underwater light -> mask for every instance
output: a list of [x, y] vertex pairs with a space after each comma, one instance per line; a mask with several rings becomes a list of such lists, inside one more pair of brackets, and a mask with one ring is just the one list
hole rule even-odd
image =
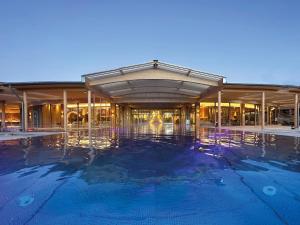
[[18, 204], [19, 206], [24, 207], [28, 206], [29, 205], [34, 201], [34, 197], [29, 195], [23, 195], [25, 196], [21, 196], [18, 200], [19, 201]]
[[275, 195], [277, 191], [275, 187], [273, 186], [264, 186], [263, 189], [263, 193], [266, 195], [271, 196]]

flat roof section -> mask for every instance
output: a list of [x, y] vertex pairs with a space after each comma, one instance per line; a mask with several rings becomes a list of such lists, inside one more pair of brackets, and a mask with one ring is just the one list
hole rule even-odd
[[42, 82], [10, 82], [2, 83], [2, 86], [14, 88], [18, 90], [37, 89], [43, 89], [48, 88], [52, 89], [67, 88], [81, 88], [85, 87], [85, 83], [81, 81], [44, 81]]
[[48, 103], [58, 103], [62, 102], [63, 94], [64, 89], [68, 90], [69, 96], [70, 101], [86, 101], [86, 87], [83, 82], [54, 82], [20, 82], [2, 83], [2, 86], [0, 86], [0, 101], [3, 101], [13, 103], [20, 103], [22, 100], [23, 91], [26, 91], [29, 103], [37, 104]]
[[[265, 96], [266, 104], [268, 104], [286, 107], [293, 107], [295, 103], [295, 94], [300, 94], [300, 87], [296, 86], [286, 85], [279, 85], [257, 84], [248, 84], [228, 83], [224, 83], [222, 90], [222, 102], [241, 103], [246, 103], [261, 104], [262, 98], [262, 92], [265, 92]], [[205, 102], [217, 102], [218, 97], [216, 91], [206, 96], [201, 100]]]
[[287, 85], [269, 84], [262, 84], [244, 83], [224, 83], [223, 88], [225, 89], [250, 90], [273, 91], [284, 91], [295, 92], [300, 93], [300, 86], [292, 85]]

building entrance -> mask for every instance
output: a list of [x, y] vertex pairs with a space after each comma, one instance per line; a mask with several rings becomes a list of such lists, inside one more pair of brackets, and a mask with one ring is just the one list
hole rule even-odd
[[159, 124], [179, 124], [180, 117], [180, 113], [178, 109], [133, 109], [132, 111], [132, 115], [133, 123], [138, 124], [142, 123]]

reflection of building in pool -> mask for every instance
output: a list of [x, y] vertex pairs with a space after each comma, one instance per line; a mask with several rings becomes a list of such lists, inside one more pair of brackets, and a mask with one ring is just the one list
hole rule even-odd
[[203, 72], [160, 62], [154, 60], [153, 62], [120, 68], [108, 71], [84, 75], [82, 77], [83, 82], [44, 82], [22, 83], [1, 83], [0, 88], [1, 114], [0, 118], [2, 130], [11, 129], [62, 129], [95, 128], [111, 126], [127, 126], [131, 124], [150, 123], [177, 124], [181, 126], [189, 125], [224, 126], [248, 125], [265, 127], [271, 125], [292, 125], [298, 128], [299, 120], [299, 99], [300, 87], [295, 86], [277, 85], [243, 84], [225, 83], [222, 76]]

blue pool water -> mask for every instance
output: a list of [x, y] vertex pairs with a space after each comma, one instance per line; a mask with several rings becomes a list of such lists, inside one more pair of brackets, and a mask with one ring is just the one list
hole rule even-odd
[[212, 225], [227, 224], [271, 225], [284, 224], [300, 224], [300, 138], [239, 132], [223, 130], [220, 134], [213, 129], [202, 128], [196, 135], [193, 131], [180, 131], [170, 128], [149, 129], [143, 128], [131, 130], [110, 129], [93, 132], [90, 136], [84, 131], [41, 137], [0, 142], [0, 225], [25, 224], [70, 225], [76, 224], [131, 225], [170, 224], [179, 225], [202, 224]]

